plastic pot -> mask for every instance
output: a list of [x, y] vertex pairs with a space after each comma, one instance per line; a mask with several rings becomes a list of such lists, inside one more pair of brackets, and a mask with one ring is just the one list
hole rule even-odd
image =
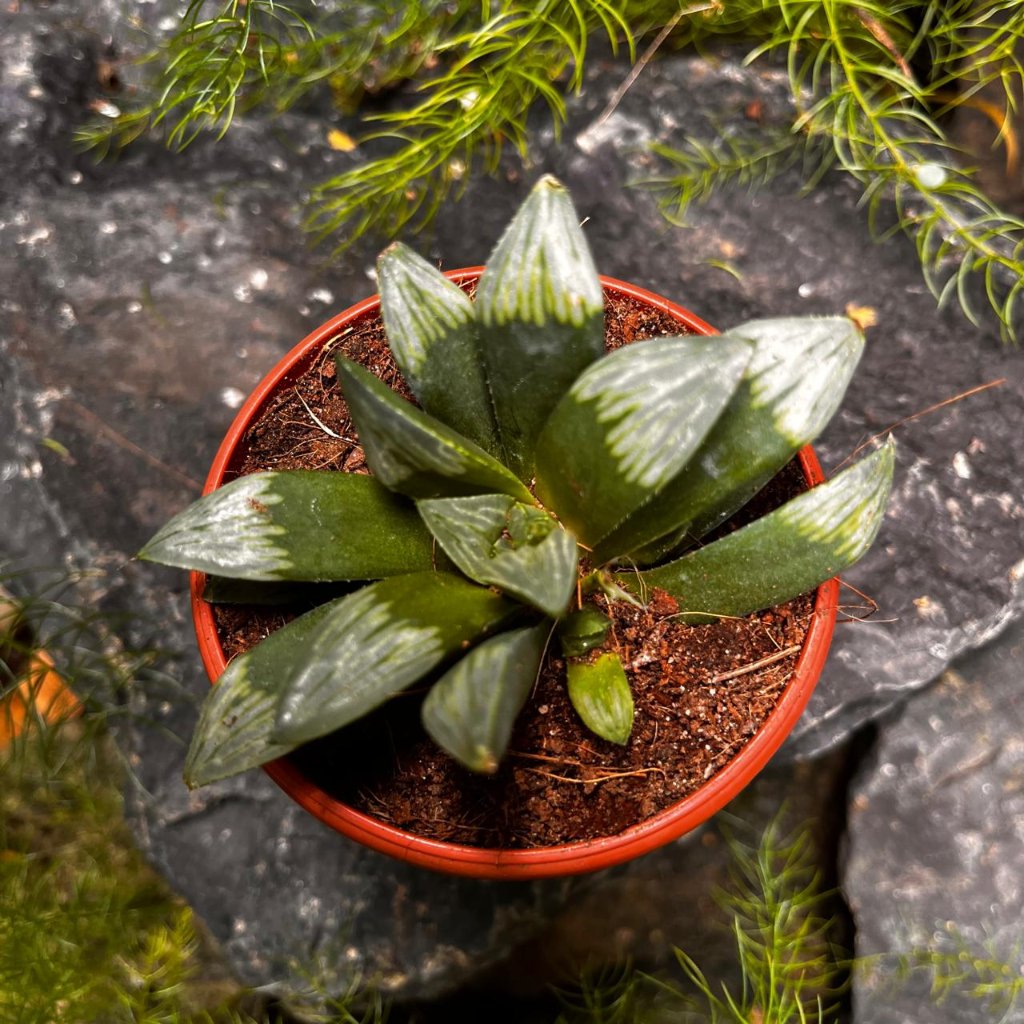
[[[655, 815], [611, 837], [535, 849], [484, 849], [423, 838], [380, 821], [337, 800], [309, 780], [286, 757], [264, 766], [264, 770], [287, 794], [318, 819], [347, 836], [378, 851], [427, 868], [465, 876], [495, 879], [531, 879], [570, 875], [611, 867], [658, 848], [702, 824], [745, 788], [777, 750], [797, 722], [820, 676], [830, 644], [838, 606], [838, 581], [834, 579], [819, 585], [810, 626], [798, 662], [774, 710], [735, 757], [694, 793]], [[274, 392], [299, 377], [310, 365], [322, 346], [355, 322], [380, 310], [376, 295], [345, 310], [312, 332], [276, 365], [243, 404], [217, 452], [204, 487], [204, 494], [225, 483], [241, 460], [239, 446], [248, 427]], [[191, 574], [192, 607], [201, 655], [210, 680], [216, 682], [226, 664], [210, 605], [202, 599], [204, 574]], [[633, 285], [602, 276], [604, 289], [662, 310], [692, 332], [708, 335], [716, 331], [687, 309]], [[812, 448], [806, 447], [798, 455], [808, 486], [820, 483], [824, 477]], [[477, 281], [483, 267], [450, 271], [446, 276], [465, 287]]]
[[[20, 645], [25, 649], [24, 663], [11, 686], [7, 687], [0, 681], [0, 750], [35, 723], [44, 723], [52, 725], [81, 714], [83, 707], [56, 670], [53, 660], [45, 650], [32, 646], [29, 637]], [[7, 593], [0, 588], [0, 643], [9, 635], [14, 642], [18, 639], [19, 614], [17, 605]]]

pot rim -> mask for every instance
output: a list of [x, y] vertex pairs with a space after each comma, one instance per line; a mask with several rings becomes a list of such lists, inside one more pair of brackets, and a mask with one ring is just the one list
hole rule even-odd
[[[818, 586], [814, 609], [798, 662], [777, 703], [756, 733], [724, 767], [694, 792], [659, 813], [612, 836], [554, 846], [525, 849], [487, 849], [423, 838], [378, 820], [339, 801], [312, 783], [286, 758], [263, 765], [264, 772], [297, 803], [327, 825], [372, 849], [429, 869], [486, 879], [534, 879], [565, 876], [606, 868], [640, 856], [698, 827], [742, 791], [770, 760], [800, 718], [827, 658], [838, 608], [839, 579], [833, 578]], [[333, 316], [290, 350], [261, 381], [238, 411], [217, 452], [203, 488], [204, 495], [221, 485], [247, 428], [282, 382], [299, 375], [322, 345], [338, 335], [352, 322], [379, 310], [379, 296], [372, 296]], [[201, 657], [212, 684], [223, 672], [226, 662], [213, 619], [212, 606], [201, 598], [206, 575], [196, 572], [190, 574], [191, 603]], [[601, 275], [602, 287], [662, 310], [695, 333], [707, 336], [717, 331], [684, 307], [636, 285]], [[808, 486], [825, 480], [814, 450], [808, 445], [797, 454]], [[478, 266], [450, 271], [444, 275], [459, 285], [474, 284], [484, 269]]]

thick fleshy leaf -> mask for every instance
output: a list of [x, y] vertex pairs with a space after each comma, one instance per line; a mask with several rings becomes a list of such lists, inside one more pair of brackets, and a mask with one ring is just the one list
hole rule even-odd
[[600, 738], [622, 745], [628, 742], [634, 718], [634, 705], [628, 680], [618, 655], [614, 651], [597, 655], [593, 660], [570, 659], [567, 664], [568, 693], [573, 706], [586, 726]]
[[540, 625], [504, 633], [485, 641], [468, 653], [433, 686], [423, 704], [422, 719], [425, 728], [438, 745], [471, 771], [494, 773], [507, 748], [516, 717], [526, 701], [536, 680], [547, 639], [551, 631], [551, 622], [545, 622]]
[[234, 775], [287, 754], [296, 744], [271, 741], [278, 704], [294, 663], [302, 658], [309, 638], [338, 603], [338, 601], [316, 608], [271, 634], [258, 645], [230, 662], [206, 698], [187, 755], [184, 772], [185, 781], [191, 789]]
[[[267, 606], [290, 605], [294, 608], [312, 608], [346, 594], [361, 583], [338, 582], [316, 583], [293, 581], [254, 581], [207, 575], [201, 597], [210, 604], [237, 604]], [[451, 564], [445, 558], [446, 566]]]
[[382, 315], [390, 347], [405, 379], [425, 411], [492, 453], [498, 450], [497, 427], [480, 357], [474, 306], [465, 292], [442, 275], [436, 268], [399, 242], [383, 252], [377, 266]]
[[225, 577], [265, 580], [324, 581], [377, 578], [432, 568], [432, 540], [410, 503], [390, 492], [378, 481], [365, 475], [300, 470], [259, 473], [242, 477], [206, 495], [169, 521], [139, 553], [139, 558]]
[[532, 502], [532, 496], [515, 475], [476, 444], [404, 400], [368, 371], [346, 359], [338, 357], [336, 362], [339, 379], [369, 465], [380, 482], [388, 488], [416, 498], [450, 496], [499, 491]]
[[578, 658], [604, 643], [611, 628], [611, 619], [592, 605], [586, 605], [561, 620], [557, 628], [563, 655], [567, 658]]
[[783, 602], [815, 587], [856, 562], [871, 545], [882, 521], [893, 474], [894, 448], [892, 441], [824, 484], [811, 489], [749, 525], [661, 567], [637, 573], [618, 572], [615, 579], [642, 598], [645, 588], [660, 587], [672, 595], [680, 604], [688, 622], [696, 623], [724, 615], [742, 615]]
[[577, 549], [575, 540], [547, 513], [535, 506], [523, 504], [505, 495], [483, 495], [471, 497], [419, 501], [418, 508], [429, 529], [448, 556], [465, 574], [483, 584], [497, 586], [553, 617], [558, 617], [565, 609], [576, 585]]
[[671, 480], [683, 468], [726, 405], [739, 381], [752, 350], [747, 342], [721, 337], [669, 337], [640, 342], [614, 351], [584, 371], [553, 412], [537, 444], [537, 493], [584, 543], [591, 547]]
[[531, 478], [535, 442], [548, 416], [580, 372], [604, 352], [603, 294], [594, 264], [569, 194], [556, 179], [546, 176], [538, 182], [497, 244], [479, 282], [476, 298], [482, 355], [506, 462], [524, 481]]
[[300, 744], [353, 722], [497, 625], [515, 606], [492, 591], [445, 573], [421, 573], [384, 580], [366, 587], [336, 603], [307, 641], [291, 672], [280, 703], [273, 738], [275, 742]]
[[690, 462], [649, 502], [634, 512], [594, 549], [596, 565], [627, 552], [640, 564], [653, 562], [675, 548], [686, 537], [694, 541], [717, 526], [745, 504], [805, 445], [814, 440], [837, 410], [863, 349], [864, 336], [849, 317], [763, 319], [743, 324], [727, 334], [753, 344], [753, 354], [735, 394]]

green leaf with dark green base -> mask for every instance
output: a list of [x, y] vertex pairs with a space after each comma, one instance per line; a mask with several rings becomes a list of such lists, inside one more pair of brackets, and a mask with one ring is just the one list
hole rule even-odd
[[729, 401], [750, 357], [751, 347], [745, 342], [723, 337], [670, 337], [641, 342], [614, 351], [584, 371], [553, 412], [537, 443], [537, 492], [584, 544], [592, 546], [662, 488], [682, 469]]
[[611, 626], [611, 619], [592, 605], [586, 605], [561, 620], [557, 628], [563, 655], [567, 658], [580, 657], [605, 642]]
[[506, 230], [489, 259], [479, 283], [476, 298], [483, 360], [507, 464], [525, 481], [531, 478], [535, 442], [548, 416], [582, 370], [604, 353], [603, 292], [571, 199], [562, 185], [549, 176], [539, 181]]
[[271, 741], [278, 705], [296, 658], [300, 656], [309, 638], [340, 601], [336, 601], [313, 610], [271, 634], [258, 645], [230, 662], [205, 699], [186, 759], [184, 777], [188, 787], [194, 788], [237, 774], [287, 754], [297, 745]]
[[497, 427], [481, 361], [474, 305], [465, 292], [442, 275], [436, 268], [401, 243], [394, 243], [378, 259], [377, 276], [381, 299], [381, 310], [389, 345], [404, 377], [424, 410], [493, 454], [498, 451]]
[[551, 627], [550, 621], [537, 626], [504, 633], [485, 641], [468, 653], [433, 686], [423, 704], [422, 717], [424, 727], [437, 744], [471, 771], [493, 773], [507, 748], [516, 717], [526, 701], [536, 680]]
[[446, 573], [422, 573], [382, 580], [340, 600], [295, 654], [294, 662], [279, 706], [273, 741], [298, 745], [353, 722], [493, 628], [514, 609], [515, 605], [491, 591]]
[[613, 652], [598, 654], [593, 660], [571, 659], [567, 662], [568, 693], [573, 706], [588, 729], [601, 738], [620, 745], [627, 743], [631, 732], [634, 715], [634, 705], [628, 680], [618, 655]]
[[481, 583], [497, 586], [553, 617], [557, 617], [564, 612], [576, 585], [577, 549], [575, 540], [547, 513], [533, 505], [526, 505], [505, 495], [483, 495], [473, 497], [427, 500], [418, 502], [419, 510], [430, 531], [453, 562], [467, 575]]
[[386, 489], [379, 481], [365, 475], [299, 470], [251, 474], [207, 494], [169, 521], [138, 554], [143, 559], [225, 577], [265, 580], [328, 581], [377, 578], [432, 568], [432, 540], [411, 504]]
[[617, 581], [642, 598], [646, 589], [658, 586], [677, 599], [688, 623], [706, 622], [722, 615], [737, 616], [778, 604], [806, 592], [855, 563], [872, 544], [882, 521], [893, 474], [894, 448], [892, 441], [821, 486], [815, 487], [754, 522], [667, 565], [646, 571], [615, 573]]
[[815, 439], [837, 410], [863, 350], [864, 337], [849, 317], [787, 318], [747, 322], [727, 334], [753, 344], [753, 354], [736, 393], [688, 464], [653, 499], [634, 512], [594, 549], [595, 565], [628, 552], [640, 565], [657, 561], [687, 539], [694, 541], [712, 530], [749, 501], [802, 447]]
[[339, 356], [336, 361], [339, 379], [369, 465], [379, 481], [392, 490], [417, 498], [445, 497], [498, 491], [531, 503], [532, 496], [515, 475], [476, 444], [403, 399], [365, 369]]

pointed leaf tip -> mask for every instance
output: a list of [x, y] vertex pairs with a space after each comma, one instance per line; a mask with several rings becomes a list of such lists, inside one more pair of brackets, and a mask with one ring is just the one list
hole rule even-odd
[[568, 192], [554, 179], [544, 178], [535, 186], [500, 239], [479, 282], [476, 301], [481, 328], [481, 351], [506, 461], [522, 479], [530, 479], [535, 441], [548, 415], [579, 373], [604, 352], [603, 294], [597, 272]]
[[489, 774], [495, 771], [508, 746], [516, 717], [527, 699], [536, 679], [551, 627], [550, 621], [538, 625], [504, 633], [483, 642], [467, 654], [434, 685], [423, 704], [422, 717], [424, 727], [439, 746], [470, 770]]
[[891, 440], [876, 451], [823, 484], [809, 490], [748, 525], [660, 567], [638, 573], [616, 573], [616, 581], [636, 594], [646, 587], [660, 587], [677, 599], [691, 623], [725, 615], [743, 615], [790, 599], [808, 591], [854, 564], [870, 547], [882, 523], [893, 476], [894, 446]]
[[585, 544], [595, 545], [669, 483], [681, 471], [730, 400], [751, 355], [750, 345], [735, 338], [662, 337], [623, 347], [603, 357], [582, 373], [552, 413], [539, 439], [537, 449], [537, 489], [540, 496]]
[[382, 314], [389, 345], [408, 384], [425, 411], [491, 452], [498, 450], [497, 434], [492, 406], [480, 358], [474, 305], [466, 294], [428, 262], [400, 243], [395, 243], [378, 258], [378, 277]]
[[678, 547], [685, 538], [696, 539], [713, 529], [754, 496], [802, 446], [814, 440], [836, 412], [861, 355], [864, 342], [862, 333], [846, 317], [801, 317], [751, 321], [734, 328], [722, 337], [738, 338], [753, 346], [752, 357], [730, 402], [687, 465], [665, 488], [612, 532], [594, 551], [597, 563], [628, 552], [640, 565], [656, 562]]
[[147, 560], [231, 578], [270, 581], [324, 581], [373, 579], [432, 567], [432, 541], [411, 504], [366, 475], [299, 470], [251, 474], [237, 479], [203, 497], [172, 519], [151, 539], [139, 556]]
[[618, 654], [614, 652], [605, 652], [591, 659], [569, 659], [567, 666], [568, 690], [571, 703], [588, 729], [601, 738], [623, 746], [630, 738], [634, 716], [634, 704], [628, 680]]

